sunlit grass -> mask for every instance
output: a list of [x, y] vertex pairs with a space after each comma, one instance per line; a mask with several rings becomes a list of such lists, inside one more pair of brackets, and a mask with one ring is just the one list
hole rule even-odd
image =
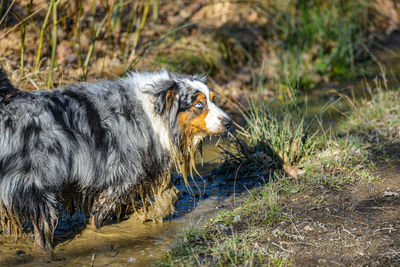
[[[325, 139], [317, 138], [318, 131], [310, 131], [311, 121], [306, 119], [305, 109], [297, 104], [297, 90], [290, 85], [286, 85], [279, 94], [280, 98], [272, 98], [267, 102], [261, 97], [253, 99], [249, 99], [250, 107], [242, 112], [246, 123], [244, 127], [239, 127], [236, 137], [232, 138], [232, 143], [233, 149], [226, 151], [226, 157], [225, 162], [222, 166], [226, 171], [231, 170], [242, 175], [253, 176], [262, 175], [267, 176], [275, 171], [281, 171], [289, 167], [297, 165], [302, 159], [312, 154], [316, 146], [320, 144]], [[262, 86], [260, 83], [260, 90]]]
[[[187, 66], [184, 60], [180, 61], [175, 58], [184, 58], [190, 48], [182, 49], [179, 44], [184, 43], [197, 48], [192, 53], [193, 57], [197, 57], [202, 62], [190, 66], [190, 70], [203, 72], [205, 70], [214, 75], [225, 74], [226, 69], [242, 69], [258, 67], [262, 60], [267, 59], [268, 73], [266, 80], [279, 80], [288, 79], [291, 84], [297, 84], [299, 88], [306, 90], [323, 81], [338, 77], [350, 77], [358, 74], [357, 61], [365, 59], [368, 55], [364, 48], [372, 45], [372, 39], [365, 38], [368, 34], [367, 24], [374, 22], [365, 19], [372, 4], [365, 0], [349, 1], [336, 0], [330, 1], [310, 1], [298, 0], [294, 1], [270, 1], [266, 2], [252, 1], [247, 2], [247, 9], [257, 14], [259, 21], [249, 23], [245, 20], [240, 22], [233, 20], [225, 23], [213, 32], [206, 32], [198, 37], [195, 41], [186, 36], [174, 36], [167, 42], [172, 44], [168, 50], [173, 52], [163, 56], [165, 66], [184, 70]], [[244, 11], [238, 12], [237, 16], [248, 16]], [[225, 67], [214, 68], [216, 62]], [[205, 53], [212, 57], [208, 57], [200, 56]]]

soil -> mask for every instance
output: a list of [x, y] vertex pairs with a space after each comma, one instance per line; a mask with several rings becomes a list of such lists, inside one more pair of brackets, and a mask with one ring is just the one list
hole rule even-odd
[[295, 266], [311, 266], [315, 265], [338, 266], [387, 266], [400, 265], [400, 164], [380, 166], [376, 174], [378, 181], [370, 182], [360, 181], [349, 185], [339, 190], [335, 190], [320, 188], [292, 199], [285, 205], [296, 220], [282, 222], [272, 233], [268, 240], [270, 245], [275, 246], [276, 251], [290, 258]]

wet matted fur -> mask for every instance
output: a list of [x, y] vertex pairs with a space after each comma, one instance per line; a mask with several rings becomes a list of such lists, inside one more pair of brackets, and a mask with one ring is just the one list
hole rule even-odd
[[[118, 217], [122, 208], [130, 205], [143, 220], [163, 218], [174, 210], [165, 203], [176, 201], [176, 188], [171, 185], [170, 176], [172, 168], [176, 165], [187, 182], [187, 169], [194, 168], [193, 157], [196, 147], [205, 135], [221, 135], [231, 126], [231, 119], [214, 104], [214, 97], [206, 85], [204, 77], [168, 73], [164, 70], [156, 73], [131, 73], [119, 80], [93, 83], [81, 83], [49, 91], [41, 90], [30, 92], [19, 91], [11, 85], [4, 72], [0, 68], [0, 212], [1, 224], [5, 232], [18, 231], [24, 223], [31, 221], [34, 228], [36, 248], [49, 248], [53, 246], [53, 234], [58, 222], [61, 202], [63, 210], [89, 212], [95, 227], [101, 227], [114, 213]], [[146, 212], [148, 203], [153, 203], [156, 207], [151, 214]]]

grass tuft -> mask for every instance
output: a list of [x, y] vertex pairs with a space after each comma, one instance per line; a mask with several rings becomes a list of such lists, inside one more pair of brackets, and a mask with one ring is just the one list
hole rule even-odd
[[288, 86], [285, 93], [280, 93], [281, 99], [275, 98], [269, 101], [264, 101], [262, 97], [249, 100], [250, 104], [249, 110], [243, 113], [246, 122], [246, 126], [239, 129], [236, 136], [233, 141], [233, 152], [226, 151], [226, 157], [225, 162], [222, 167], [224, 171], [234, 171], [241, 175], [254, 176], [267, 175], [272, 173], [273, 171], [286, 169], [299, 163], [301, 159], [312, 154], [319, 140], [316, 138], [317, 132], [311, 133], [309, 132], [311, 121], [306, 121], [306, 116], [299, 105], [297, 105], [296, 94], [296, 90], [292, 87]]

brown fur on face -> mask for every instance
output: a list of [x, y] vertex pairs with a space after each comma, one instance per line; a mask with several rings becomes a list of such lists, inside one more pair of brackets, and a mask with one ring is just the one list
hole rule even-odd
[[[195, 167], [194, 159], [194, 155], [198, 142], [193, 142], [195, 138], [202, 137], [210, 133], [206, 125], [205, 119], [209, 112], [207, 104], [207, 100], [206, 96], [202, 93], [198, 94], [198, 95], [190, 108], [184, 112], [182, 112], [178, 115], [178, 119], [180, 127], [182, 134], [182, 149], [183, 153], [180, 158], [180, 162], [178, 165], [186, 184], [188, 185], [187, 174], [188, 168], [191, 176], [193, 178], [192, 168], [198, 173]], [[195, 105], [200, 102], [203, 103], [203, 108], [201, 109], [196, 108]], [[210, 93], [210, 99], [213, 99], [213, 95], [214, 94]]]
[[[206, 126], [205, 119], [208, 113], [207, 101], [206, 96], [202, 93], [200, 93], [195, 100], [192, 105], [187, 111], [180, 113], [178, 118], [181, 129], [183, 135], [183, 139], [184, 143], [188, 146], [192, 143], [193, 138], [199, 136], [203, 136], [210, 133]], [[203, 103], [203, 108], [201, 109], [196, 108], [195, 105], [200, 102]]]

